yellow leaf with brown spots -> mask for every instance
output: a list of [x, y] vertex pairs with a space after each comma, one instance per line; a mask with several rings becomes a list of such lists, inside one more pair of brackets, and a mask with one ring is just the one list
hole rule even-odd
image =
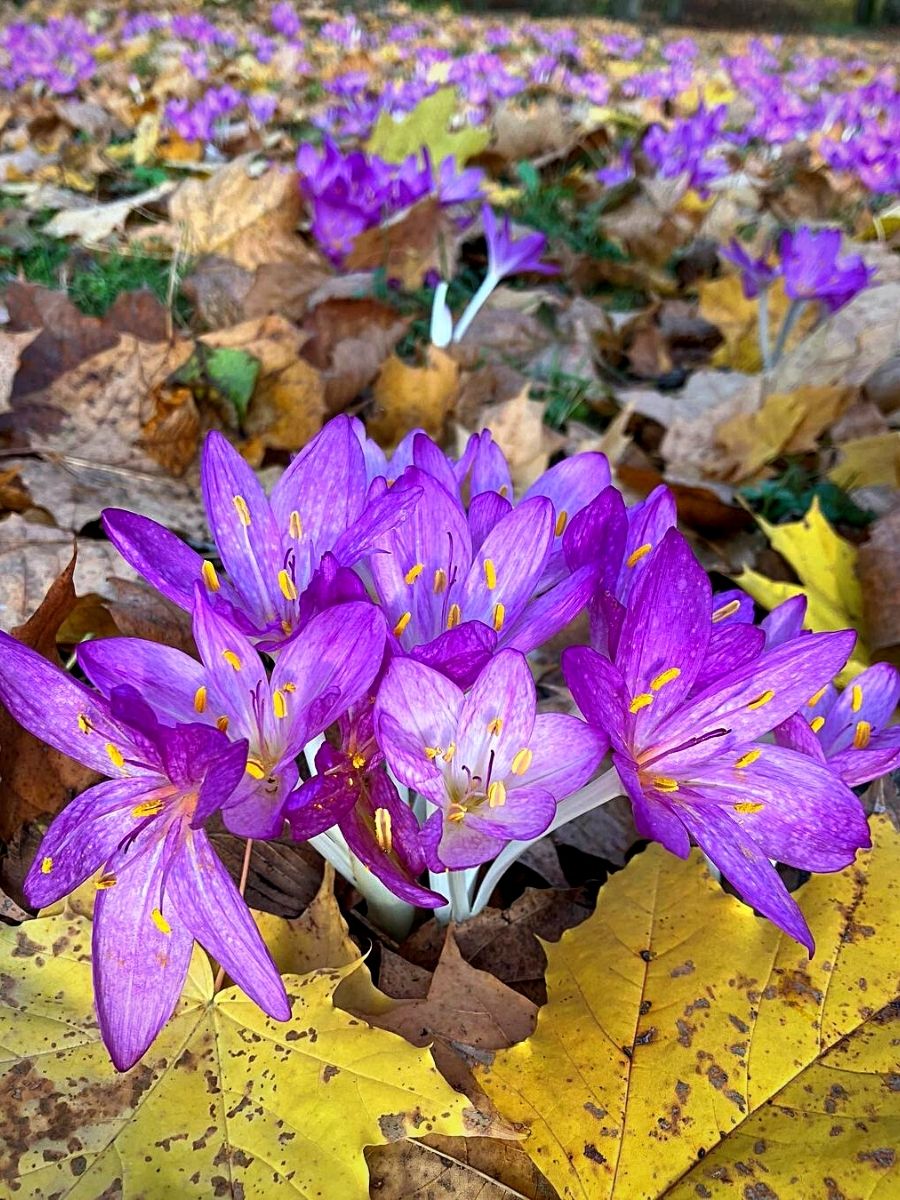
[[548, 947], [548, 1003], [539, 1013], [536, 1033], [478, 1072], [478, 1080], [505, 1117], [531, 1127], [523, 1146], [563, 1200], [804, 1200], [893, 1194], [900, 1116], [897, 1064], [900, 970], [894, 917], [900, 897], [900, 839], [886, 816], [871, 818], [873, 848], [840, 874], [814, 876], [796, 895], [818, 944], [815, 958], [720, 887], [706, 871], [699, 851], [686, 864], [656, 845], [636, 857], [602, 889], [594, 916]]
[[283, 977], [293, 1010], [289, 1022], [273, 1022], [235, 987], [214, 994], [212, 972], [206, 954], [196, 949], [178, 1010], [140, 1063], [124, 1074], [116, 1073], [100, 1040], [93, 1009], [90, 959], [91, 922], [68, 904], [59, 911], [0, 932], [0, 1194], [23, 1200], [96, 1200], [100, 1195], [130, 1200], [158, 1197], [316, 1197], [320, 1200], [362, 1200], [370, 1194], [364, 1147], [434, 1133], [458, 1136], [480, 1132], [482, 1117], [439, 1076], [429, 1053], [334, 1007], [331, 996], [352, 966]]

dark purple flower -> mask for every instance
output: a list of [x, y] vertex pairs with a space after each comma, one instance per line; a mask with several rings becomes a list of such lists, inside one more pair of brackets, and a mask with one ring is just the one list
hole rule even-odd
[[497, 281], [509, 275], [526, 271], [544, 274], [556, 274], [559, 268], [540, 260], [546, 248], [547, 240], [545, 235], [537, 232], [525, 235], [517, 239], [513, 236], [509, 217], [505, 215], [500, 226], [490, 206], [484, 205], [482, 215], [489, 259], [488, 274]]
[[839, 257], [842, 238], [841, 231], [837, 229], [811, 230], [805, 227], [781, 235], [780, 249], [786, 292], [794, 300], [820, 300], [831, 312], [838, 309], [867, 287], [875, 272], [873, 268], [868, 268], [859, 255]]
[[720, 250], [721, 255], [738, 267], [741, 273], [741, 281], [744, 294], [747, 299], [752, 299], [758, 296], [761, 290], [767, 289], [781, 273], [779, 267], [771, 265], [766, 258], [753, 258], [736, 239], [732, 239], [730, 245]]

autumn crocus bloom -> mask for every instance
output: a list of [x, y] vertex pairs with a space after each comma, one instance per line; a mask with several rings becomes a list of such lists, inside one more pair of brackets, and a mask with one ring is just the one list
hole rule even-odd
[[276, 650], [290, 638], [308, 615], [303, 594], [316, 577], [325, 555], [330, 554], [339, 569], [349, 568], [370, 550], [376, 540], [405, 519], [419, 497], [413, 488], [394, 495], [381, 483], [368, 489], [364, 454], [348, 417], [336, 417], [291, 462], [268, 498], [251, 468], [220, 433], [208, 434], [201, 465], [203, 495], [209, 526], [228, 577], [221, 578], [212, 562], [204, 559], [165, 528], [144, 517], [124, 510], [106, 509], [103, 514], [104, 529], [123, 557], [157, 589], [187, 612], [193, 609], [195, 584], [202, 583], [211, 599], [250, 639], [265, 649]]
[[728, 247], [723, 247], [720, 251], [721, 255], [739, 268], [743, 293], [747, 299], [754, 299], [765, 289], [771, 285], [780, 273], [779, 267], [771, 265], [766, 258], [753, 258], [736, 238], [732, 240]]
[[609, 647], [610, 659], [585, 646], [565, 650], [562, 667], [574, 697], [588, 721], [610, 737], [614, 764], [633, 806], [637, 830], [684, 858], [692, 836], [744, 899], [812, 951], [814, 942], [801, 913], [769, 859], [814, 871], [837, 871], [852, 861], [858, 848], [869, 845], [868, 829], [858, 799], [827, 767], [789, 749], [757, 741], [796, 711], [843, 666], [855, 640], [853, 632], [804, 635], [727, 671], [715, 670], [713, 680], [698, 693], [691, 694], [705, 662], [712, 635], [709, 582], [680, 533], [669, 531], [634, 586], [624, 618]]
[[509, 841], [533, 839], [544, 832], [555, 817], [557, 802], [581, 786], [592, 775], [605, 749], [605, 740], [575, 717], [563, 714], [536, 714], [536, 691], [525, 657], [514, 650], [505, 650], [495, 656], [481, 672], [468, 695], [440, 674], [410, 659], [394, 659], [378, 694], [375, 709], [376, 736], [396, 777], [437, 806], [422, 830], [431, 869], [473, 867], [494, 857]]
[[93, 921], [93, 969], [97, 1011], [102, 1035], [117, 1069], [126, 1070], [142, 1056], [171, 1014], [181, 992], [196, 938], [254, 1001], [271, 1016], [285, 1020], [291, 1012], [280, 976], [236, 887], [212, 849], [201, 824], [231, 796], [245, 774], [246, 741], [231, 742], [218, 730], [200, 725], [165, 726], [133, 687], [115, 688], [107, 701], [10, 637], [0, 633], [0, 699], [25, 728], [65, 754], [112, 778], [82, 793], [52, 822], [24, 884], [30, 903], [41, 908], [68, 894], [101, 868]]
[[794, 300], [819, 300], [831, 311], [838, 309], [867, 287], [874, 273], [874, 269], [867, 267], [859, 255], [839, 257], [843, 233], [838, 229], [813, 230], [802, 226], [794, 232], [785, 232], [780, 239], [780, 249], [786, 292]]
[[79, 662], [89, 679], [107, 696], [120, 684], [131, 681], [159, 714], [177, 722], [206, 722], [249, 744], [246, 771], [222, 812], [228, 829], [244, 837], [265, 838], [279, 835], [283, 827], [282, 806], [299, 779], [295, 759], [304, 746], [362, 697], [374, 679], [382, 661], [386, 630], [381, 612], [370, 603], [351, 602], [316, 615], [280, 654], [270, 678], [252, 643], [215, 611], [198, 584], [193, 629], [201, 663], [178, 650], [137, 639], [108, 638], [82, 644], [78, 651]]

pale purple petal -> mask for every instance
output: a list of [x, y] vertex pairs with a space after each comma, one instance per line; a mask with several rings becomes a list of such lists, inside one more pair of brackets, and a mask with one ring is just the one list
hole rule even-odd
[[102, 513], [102, 525], [107, 536], [125, 560], [155, 588], [175, 604], [188, 612], [192, 609], [195, 583], [202, 579], [203, 559], [180, 539], [160, 524], [136, 513], [107, 507]]
[[[525, 787], [538, 787], [550, 793], [556, 801], [560, 801], [581, 787], [595, 771], [608, 747], [607, 737], [574, 716], [556, 713], [542, 713], [537, 715], [528, 747], [532, 755], [529, 765], [520, 777]], [[519, 787], [514, 775], [507, 779], [507, 789]]]
[[393, 771], [403, 783], [421, 790], [423, 782], [440, 775], [426, 754], [426, 749], [446, 751], [456, 739], [457, 725], [463, 702], [463, 692], [440, 673], [413, 660], [397, 658], [393, 660], [379, 689], [374, 716], [377, 739]]
[[673, 812], [664, 798], [646, 794], [641, 784], [636, 766], [630, 757], [614, 752], [612, 757], [613, 764], [632, 804], [635, 827], [641, 837], [657, 841], [672, 853], [685, 859], [690, 852], [690, 838], [680, 813]]
[[115, 687], [125, 684], [133, 685], [156, 713], [177, 722], [187, 722], [200, 720], [193, 700], [204, 679], [204, 670], [200, 663], [183, 652], [172, 647], [136, 638], [111, 637], [81, 643], [77, 648], [78, 663], [93, 685], [108, 698]]
[[468, 621], [443, 633], [433, 640], [412, 650], [412, 658], [439, 671], [463, 689], [470, 686], [491, 657], [497, 644], [497, 634], [482, 623], [475, 621]]
[[492, 778], [503, 779], [509, 774], [513, 760], [520, 751], [529, 746], [535, 721], [536, 690], [526, 658], [517, 651], [505, 650], [497, 654], [482, 671], [463, 703], [459, 715], [456, 753], [451, 764], [456, 771], [465, 766], [484, 779], [490, 760], [493, 764]]
[[494, 528], [512, 509], [511, 502], [494, 491], [484, 491], [473, 497], [469, 507], [468, 518], [472, 541], [473, 551], [478, 550]]
[[[263, 733], [274, 732], [275, 717], [271, 709], [269, 683], [261, 658], [248, 638], [215, 610], [202, 589], [197, 587], [193, 615], [193, 635], [203, 662], [203, 682], [207, 687], [204, 717], [214, 723], [225, 716], [229, 734], [234, 737], [243, 737], [255, 745]], [[257, 705], [253, 705], [253, 697], [258, 697]]]
[[777, 606], [762, 620], [761, 625], [766, 637], [766, 648], [771, 649], [795, 638], [802, 633], [807, 606], [807, 599], [805, 595], [799, 595], [790, 598]]
[[900, 700], [900, 675], [893, 666], [887, 663], [877, 663], [857, 676], [844, 689], [828, 712], [819, 737], [828, 758], [853, 746], [860, 722], [865, 722], [863, 729], [870, 734], [883, 728], [891, 719]]
[[564, 677], [576, 703], [588, 722], [610, 740], [614, 748], [622, 752], [626, 750], [627, 727], [627, 700], [624, 679], [616, 666], [591, 648], [578, 646], [565, 649], [561, 660]]
[[692, 694], [698, 694], [723, 677], [759, 657], [763, 650], [766, 639], [762, 630], [752, 625], [736, 622], [713, 625], [700, 669], [692, 684]]
[[859, 749], [852, 747], [835, 755], [829, 759], [829, 767], [847, 786], [856, 786], [870, 781], [897, 769], [900, 764], [900, 726], [894, 726], [873, 736], [867, 747]]
[[505, 624], [499, 643], [502, 647], [515, 649], [527, 654], [558, 633], [584, 610], [588, 603], [595, 586], [594, 570], [590, 567], [581, 567], [567, 578], [563, 579], [542, 595], [528, 603], [518, 617]]
[[554, 520], [552, 506], [548, 500], [538, 497], [519, 505], [492, 529], [476, 554], [467, 575], [460, 603], [464, 620], [478, 619], [499, 631], [506, 622], [513, 624], [533, 594], [542, 575], [552, 545]]

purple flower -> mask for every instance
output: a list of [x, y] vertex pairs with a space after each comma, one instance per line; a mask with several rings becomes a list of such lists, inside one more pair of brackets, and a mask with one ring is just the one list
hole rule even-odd
[[291, 1012], [281, 979], [242, 899], [202, 830], [203, 821], [225, 804], [244, 776], [247, 742], [231, 742], [218, 730], [197, 724], [167, 726], [132, 686], [114, 688], [107, 701], [4, 633], [0, 635], [0, 698], [22, 725], [60, 751], [111, 778], [79, 795], [51, 824], [24, 885], [31, 904], [44, 907], [72, 891], [102, 867], [93, 923], [93, 967], [97, 1010], [102, 1035], [117, 1069], [126, 1070], [140, 1058], [171, 1014], [181, 992], [196, 937], [252, 999], [274, 1018], [286, 1020]]
[[505, 216], [500, 227], [491, 208], [486, 205], [481, 209], [489, 259], [488, 275], [498, 281], [509, 275], [525, 271], [544, 274], [556, 274], [559, 268], [540, 261], [547, 244], [546, 235], [536, 232], [517, 239], [512, 236], [510, 217]]
[[787, 295], [796, 300], [819, 300], [831, 311], [836, 311], [868, 286], [875, 272], [873, 268], [868, 268], [858, 254], [839, 258], [842, 236], [839, 229], [812, 230], [802, 226], [794, 232], [784, 232], [779, 243]]
[[204, 559], [165, 528], [140, 515], [117, 509], [105, 509], [102, 520], [108, 536], [129, 564], [172, 601], [189, 612], [193, 609], [195, 584], [202, 582], [213, 602], [244, 634], [263, 648], [278, 649], [311, 615], [312, 584], [322, 590], [321, 570], [330, 572], [319, 605], [360, 598], [363, 586], [347, 569], [371, 551], [374, 544], [407, 516], [418, 500], [416, 488], [390, 492], [382, 481], [367, 489], [365, 458], [349, 418], [337, 416], [293, 459], [268, 498], [250, 467], [221, 434], [211, 432], [204, 446], [201, 468], [202, 489], [210, 528], [228, 577], [221, 580], [212, 562]]
[[287, 38], [293, 38], [300, 32], [301, 22], [293, 5], [286, 0], [280, 0], [280, 2], [274, 5], [270, 14], [270, 23], [276, 32]]
[[778, 744], [790, 747], [826, 764], [848, 786], [861, 785], [896, 769], [900, 763], [900, 726], [890, 725], [900, 697], [900, 675], [889, 663], [879, 663], [863, 671], [841, 694], [830, 684], [811, 696], [801, 710], [775, 730]]
[[384, 655], [385, 629], [381, 612], [369, 603], [351, 603], [319, 613], [281, 652], [270, 679], [257, 652], [245, 636], [216, 612], [198, 584], [193, 629], [201, 663], [177, 650], [136, 639], [112, 638], [88, 642], [79, 647], [79, 663], [92, 683], [107, 697], [122, 683], [132, 683], [160, 714], [174, 722], [202, 721], [250, 744], [245, 773], [222, 812], [228, 829], [245, 837], [266, 838], [281, 834], [284, 802], [299, 780], [295, 759], [303, 747], [363, 696], [374, 680]]
[[432, 869], [473, 867], [494, 857], [508, 841], [538, 837], [549, 827], [555, 815], [557, 802], [581, 786], [592, 775], [603, 753], [603, 739], [576, 718], [563, 714], [536, 714], [536, 692], [524, 655], [510, 650], [498, 654], [481, 672], [468, 695], [444, 676], [410, 659], [393, 660], [375, 703], [376, 736], [395, 775], [437, 807], [422, 830]]
[[825, 766], [791, 750], [757, 741], [791, 715], [841, 668], [854, 644], [852, 632], [805, 635], [729, 670], [717, 665], [713, 680], [696, 692], [695, 685], [704, 668], [711, 643], [710, 584], [681, 535], [672, 529], [656, 549], [633, 588], [625, 616], [606, 658], [586, 646], [565, 650], [562, 667], [574, 697], [590, 723], [610, 737], [614, 765], [631, 800], [638, 830], [684, 858], [692, 836], [744, 899], [812, 951], [814, 943], [802, 914], [771, 864], [772, 859], [813, 871], [835, 871], [852, 862], [857, 849], [869, 845], [868, 829], [857, 797]]
[[768, 288], [781, 272], [779, 268], [770, 264], [766, 258], [752, 258], [737, 239], [732, 239], [730, 245], [721, 249], [720, 254], [739, 268], [744, 295], [748, 300], [758, 296], [761, 290]]

